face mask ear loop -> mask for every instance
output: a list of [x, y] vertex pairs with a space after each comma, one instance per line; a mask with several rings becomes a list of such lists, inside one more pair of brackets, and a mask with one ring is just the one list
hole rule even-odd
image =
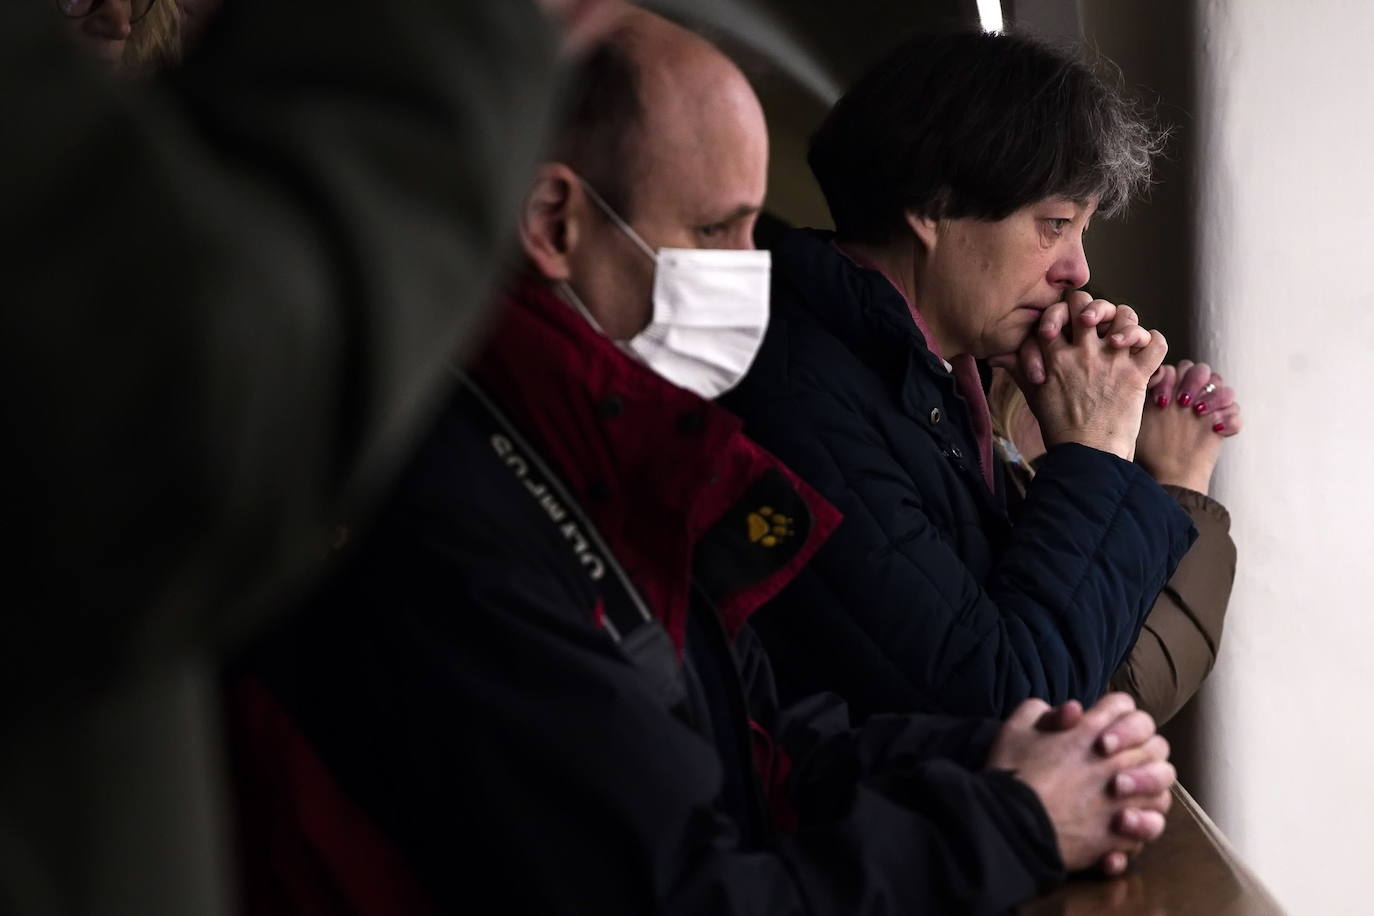
[[613, 223], [633, 241], [652, 261], [657, 262], [657, 254], [638, 234], [632, 227], [617, 214], [601, 196], [586, 180], [579, 177], [579, 181], [583, 189], [593, 201]]
[[568, 304], [583, 317], [592, 328], [603, 336], [608, 336], [567, 281], [558, 281], [557, 287], [561, 295]]

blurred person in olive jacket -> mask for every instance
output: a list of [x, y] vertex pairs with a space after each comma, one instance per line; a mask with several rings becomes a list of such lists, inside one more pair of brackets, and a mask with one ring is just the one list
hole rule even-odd
[[559, 16], [565, 45], [584, 45], [602, 2], [232, 0], [186, 67], [153, 86], [117, 82], [89, 57], [112, 59], [119, 47], [72, 46], [84, 13], [99, 40], [118, 46], [132, 24], [130, 1], [52, 3], [7, 3], [0, 38], [0, 89], [7, 137], [0, 145], [0, 247], [6, 295], [0, 422], [7, 439], [0, 471], [11, 538], [0, 667], [0, 730], [7, 740], [0, 776], [0, 909], [11, 912], [216, 912], [217, 906], [212, 674], [209, 650], [291, 603], [325, 559], [335, 519], [363, 516], [443, 394], [445, 363], [472, 340], [557, 93]]
[[0, 729], [25, 707], [49, 698], [59, 682], [97, 684], [127, 660], [236, 629], [247, 615], [272, 603], [326, 553], [333, 521], [366, 506], [434, 407], [445, 363], [471, 335], [510, 228], [509, 212], [540, 146], [554, 95], [556, 35], [532, 3], [236, 2], [227, 5], [202, 50], [162, 86], [116, 84], [75, 56], [47, 4], [16, 4], [0, 34], [0, 81], [9, 137], [0, 171], [0, 209], [8, 306], [3, 365], [6, 505], [21, 539], [10, 559], [14, 589], [3, 658]]

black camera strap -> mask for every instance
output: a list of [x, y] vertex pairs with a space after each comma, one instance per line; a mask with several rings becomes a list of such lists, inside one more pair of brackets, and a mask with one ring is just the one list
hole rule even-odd
[[648, 607], [597, 530], [562, 481], [479, 386], [465, 372], [454, 370], [471, 403], [479, 409], [489, 428], [487, 438], [496, 459], [512, 473], [548, 519], [601, 596], [604, 613], [604, 628], [647, 681], [655, 694], [673, 713], [681, 715], [686, 698], [683, 670], [669, 634]]

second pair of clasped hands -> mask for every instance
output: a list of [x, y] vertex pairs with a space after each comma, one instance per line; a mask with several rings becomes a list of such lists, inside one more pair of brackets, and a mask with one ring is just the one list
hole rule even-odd
[[1071, 441], [1139, 462], [1156, 481], [1207, 493], [1222, 440], [1240, 431], [1240, 410], [1231, 388], [1206, 364], [1181, 361], [1175, 366], [1163, 364], [1168, 344], [1158, 331], [1144, 329], [1135, 310], [1075, 290], [1042, 314], [1036, 327], [1017, 352], [992, 359], [991, 364], [1010, 370], [1037, 421], [1046, 448]]
[[986, 767], [1012, 773], [1036, 793], [1055, 829], [1060, 857], [1067, 871], [1078, 871], [1096, 866], [1109, 876], [1123, 873], [1134, 855], [1163, 832], [1176, 772], [1168, 760], [1170, 750], [1167, 741], [1157, 734], [1153, 717], [1137, 709], [1130, 695], [1112, 692], [1086, 710], [1075, 700], [1054, 708], [1035, 698], [1021, 703], [998, 731]]

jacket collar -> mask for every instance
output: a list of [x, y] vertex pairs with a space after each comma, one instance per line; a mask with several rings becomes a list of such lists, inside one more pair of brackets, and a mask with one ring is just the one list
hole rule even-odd
[[[839, 523], [839, 513], [777, 460], [742, 434], [742, 423], [726, 410], [666, 381], [616, 347], [545, 285], [525, 277], [504, 297], [487, 347], [475, 364], [473, 373], [558, 473], [681, 650], [691, 581], [705, 583], [732, 637], [758, 606], [782, 589]], [[793, 518], [780, 508], [787, 505], [806, 519]]]
[[944, 374], [944, 367], [909, 314], [905, 298], [880, 272], [860, 267], [834, 245], [833, 233], [807, 229], [793, 229], [782, 235], [773, 251], [775, 286], [787, 285], [785, 293], [775, 296], [775, 305], [800, 308], [872, 366], [889, 378], [903, 374], [913, 351], [931, 373]]
[[913, 400], [919, 387], [911, 385], [911, 375], [920, 374], [962, 409], [970, 446], [989, 493], [995, 491], [991, 420], [978, 366], [972, 357], [956, 356], [949, 367], [935, 348], [917, 308], [880, 269], [858, 262], [835, 244], [833, 233], [798, 228], [783, 235], [773, 252], [775, 277], [781, 274], [793, 281], [786, 297], [775, 297], [775, 307], [781, 298], [802, 308], [897, 388], [905, 409], [915, 417], [927, 414], [930, 406]]

